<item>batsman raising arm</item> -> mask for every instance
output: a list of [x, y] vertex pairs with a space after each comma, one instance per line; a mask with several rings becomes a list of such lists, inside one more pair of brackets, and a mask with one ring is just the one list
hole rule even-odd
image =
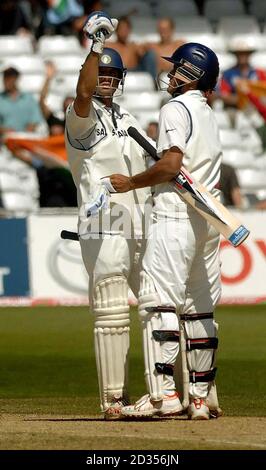
[[[68, 109], [66, 116], [66, 124], [65, 139], [70, 167], [77, 190], [79, 213], [79, 233], [83, 261], [89, 277], [89, 297], [95, 320], [94, 329], [95, 349], [101, 405], [106, 420], [119, 418], [122, 405], [128, 402], [127, 376], [129, 345], [129, 320], [128, 289], [129, 285], [136, 295], [139, 289], [139, 268], [143, 251], [143, 240], [141, 239], [142, 211], [150, 193], [149, 189], [135, 190], [127, 194], [115, 194], [111, 196], [111, 204], [108, 209], [109, 192], [102, 177], [117, 170], [128, 176], [145, 170], [145, 153], [127, 134], [128, 127], [132, 125], [139, 128], [137, 121], [129, 113], [113, 102], [113, 96], [123, 92], [124, 81], [126, 73], [121, 57], [114, 49], [104, 48], [105, 39], [111, 36], [117, 25], [117, 20], [111, 18], [103, 12], [94, 12], [89, 17], [83, 29], [93, 44], [80, 72], [77, 87], [77, 94], [73, 104]], [[123, 215], [126, 220], [127, 229], [133, 226], [132, 232], [125, 234], [112, 220]], [[133, 220], [134, 213], [141, 216]]]
[[116, 174], [110, 175], [110, 181], [116, 191], [120, 192], [155, 185], [154, 204], [148, 242], [143, 261], [139, 299], [139, 310], [143, 331], [145, 374], [149, 394], [144, 396], [135, 405], [123, 407], [122, 414], [126, 416], [140, 417], [157, 415], [162, 416], [181, 413], [182, 409], [173, 376], [173, 370], [179, 350], [179, 328], [184, 326], [186, 342], [181, 355], [187, 357], [182, 369], [187, 371], [189, 386], [189, 397], [184, 397], [189, 417], [194, 420], [209, 419], [210, 415], [219, 413], [215, 384], [215, 354], [217, 347], [217, 325], [214, 320], [213, 313], [221, 292], [218, 232], [179, 196], [170, 182], [183, 165], [189, 172], [213, 194], [220, 177], [221, 151], [217, 124], [206, 97], [215, 87], [219, 72], [218, 59], [213, 51], [199, 43], [187, 43], [176, 50], [171, 57], [164, 58], [173, 64], [173, 69], [168, 73], [169, 82], [166, 89], [172, 96], [169, 102], [161, 108], [157, 151], [161, 160], [148, 170], [132, 177]]

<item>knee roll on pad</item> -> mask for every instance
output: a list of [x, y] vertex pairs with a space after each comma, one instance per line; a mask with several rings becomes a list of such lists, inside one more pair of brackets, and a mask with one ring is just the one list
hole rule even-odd
[[93, 303], [94, 323], [94, 335], [95, 351], [102, 410], [107, 409], [113, 398], [127, 398], [128, 364], [129, 340], [129, 326], [128, 285], [126, 279], [122, 276], [114, 276], [99, 282], [94, 288]]

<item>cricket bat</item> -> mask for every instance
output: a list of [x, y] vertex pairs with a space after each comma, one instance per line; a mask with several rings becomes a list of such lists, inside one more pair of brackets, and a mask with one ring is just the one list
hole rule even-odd
[[[233, 214], [204, 187], [201, 183], [197, 182], [194, 177], [182, 166], [180, 170], [173, 180], [173, 185], [180, 196], [188, 203], [220, 233], [235, 247], [240, 246], [250, 233], [250, 232]], [[136, 128], [130, 126], [128, 129], [128, 133], [154, 160], [159, 161], [156, 150], [144, 136], [140, 134]]]

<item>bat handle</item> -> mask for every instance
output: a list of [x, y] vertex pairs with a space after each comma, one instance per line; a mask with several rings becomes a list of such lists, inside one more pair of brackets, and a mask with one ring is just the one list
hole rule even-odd
[[62, 239], [66, 239], [70, 240], [79, 241], [79, 237], [77, 233], [75, 232], [68, 231], [66, 230], [62, 230], [60, 235]]

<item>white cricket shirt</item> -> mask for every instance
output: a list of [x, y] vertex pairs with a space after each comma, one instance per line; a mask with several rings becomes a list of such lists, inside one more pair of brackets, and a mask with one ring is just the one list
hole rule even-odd
[[[165, 151], [174, 146], [178, 147], [183, 153], [183, 166], [201, 183], [210, 191], [214, 189], [220, 178], [220, 167], [222, 154], [217, 123], [214, 114], [202, 92], [199, 90], [190, 90], [182, 95], [172, 99], [162, 107], [159, 120], [159, 132], [157, 148], [159, 156]], [[181, 198], [176, 192], [170, 183], [155, 186], [155, 203], [154, 212], [161, 213], [169, 212], [169, 208], [177, 205], [180, 213], [186, 213], [186, 205]]]

